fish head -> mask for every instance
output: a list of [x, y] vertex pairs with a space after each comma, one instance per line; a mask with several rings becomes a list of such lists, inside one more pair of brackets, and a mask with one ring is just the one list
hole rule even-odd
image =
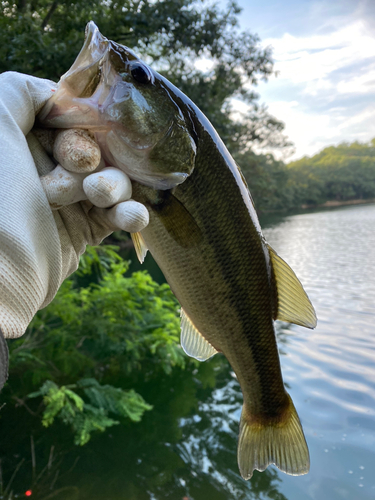
[[96, 138], [106, 162], [123, 170], [132, 179], [156, 189], [169, 189], [183, 182], [194, 170], [196, 147], [193, 135], [193, 127], [177, 96], [174, 86], [135, 55], [131, 49], [105, 38], [94, 23], [90, 22], [87, 26], [84, 45], [72, 67], [61, 78], [55, 93], [42, 110], [38, 118], [39, 123], [44, 126], [56, 128], [79, 128], [91, 130]]

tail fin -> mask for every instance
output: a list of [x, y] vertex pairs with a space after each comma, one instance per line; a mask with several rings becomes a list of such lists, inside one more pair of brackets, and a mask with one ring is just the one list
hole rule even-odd
[[238, 448], [238, 463], [241, 475], [245, 479], [251, 479], [254, 469], [264, 471], [270, 464], [274, 464], [282, 471], [291, 475], [302, 475], [308, 473], [310, 465], [309, 452], [300, 421], [292, 400], [288, 394], [290, 404], [286, 418], [281, 422], [271, 424], [264, 424], [257, 422], [247, 422], [245, 409], [243, 408], [240, 425], [240, 430]]

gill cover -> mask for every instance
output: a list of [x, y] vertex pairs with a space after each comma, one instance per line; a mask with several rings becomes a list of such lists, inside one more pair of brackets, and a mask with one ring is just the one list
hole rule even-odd
[[60, 79], [56, 92], [39, 114], [38, 121], [43, 126], [58, 128], [80, 128], [90, 130], [95, 136], [107, 164], [115, 166], [126, 172], [130, 178], [156, 189], [169, 189], [183, 182], [193, 172], [196, 149], [195, 143], [190, 132], [193, 128], [189, 117], [185, 117], [177, 103], [173, 85], [151, 69], [129, 49], [105, 38], [99, 31], [96, 25], [91, 21], [86, 28], [84, 45], [72, 66]]

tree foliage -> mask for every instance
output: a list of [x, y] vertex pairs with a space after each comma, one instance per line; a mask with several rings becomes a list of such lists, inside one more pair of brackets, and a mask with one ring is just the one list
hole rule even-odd
[[[80, 269], [71, 279], [64, 282], [54, 301], [46, 308], [38, 312], [24, 337], [10, 342], [10, 379], [4, 390], [5, 400], [18, 402], [25, 405], [40, 417], [44, 426], [51, 426], [57, 418], [71, 426], [76, 444], [86, 444], [93, 431], [103, 431], [125, 419], [138, 422], [145, 411], [153, 408], [130, 386], [140, 375], [145, 380], [160, 373], [171, 374], [173, 367], [184, 367], [187, 359], [179, 345], [179, 305], [166, 284], [158, 286], [146, 272], [137, 272], [130, 276], [124, 276], [128, 266], [115, 251], [113, 247], [90, 248], [82, 259]], [[43, 414], [37, 407], [43, 397]], [[125, 377], [128, 385], [124, 387], [116, 384], [122, 384]]]
[[[77, 380], [77, 383], [59, 387], [54, 382], [47, 380], [38, 391], [29, 394], [27, 398], [34, 398], [42, 396], [45, 407], [41, 423], [46, 427], [52, 425], [56, 417], [72, 427], [75, 437], [74, 442], [78, 445], [84, 445], [90, 440], [92, 431], [103, 431], [112, 426], [121, 423], [109, 417], [109, 414], [139, 422], [144, 412], [153, 409], [151, 405], [147, 404], [142, 397], [133, 390], [127, 391], [108, 385], [102, 385], [94, 378]], [[83, 391], [83, 396], [86, 396], [86, 401], [78, 393]]]
[[289, 183], [294, 189], [294, 204], [310, 204], [314, 205], [323, 203], [327, 201], [344, 201], [358, 199], [362, 200], [375, 198], [375, 139], [368, 143], [345, 143], [327, 148], [310, 158], [304, 158], [288, 165]]
[[236, 155], [236, 159], [239, 163], [247, 181], [255, 202], [257, 209], [264, 212], [297, 208], [304, 206], [314, 206], [330, 202], [344, 202], [354, 200], [375, 199], [375, 139], [367, 143], [344, 143], [337, 146], [331, 146], [310, 158], [306, 157], [288, 164], [278, 161], [271, 155], [256, 155], [250, 151]]
[[278, 161], [270, 154], [263, 154], [257, 155], [250, 150], [235, 156], [246, 179], [257, 210], [261, 212], [265, 212], [277, 210], [282, 210], [289, 207], [291, 195], [288, 185], [288, 171], [285, 165], [282, 161]]
[[[206, 114], [232, 152], [251, 144], [286, 146], [287, 142], [282, 134], [283, 125], [263, 108], [257, 105], [258, 96], [253, 89], [260, 79], [266, 79], [274, 72], [270, 49], [262, 47], [258, 36], [239, 29], [238, 15], [241, 8], [232, 0], [224, 10], [206, 0], [118, 0], [94, 0], [90, 2], [63, 0], [4, 0], [0, 5], [0, 71], [13, 70], [56, 80], [70, 67], [82, 45], [85, 25], [91, 19], [96, 22], [105, 36], [134, 49], [143, 57], [185, 92]], [[241, 99], [247, 106], [243, 120], [234, 119], [230, 102], [233, 97]], [[208, 71], [199, 71], [195, 63], [198, 58], [208, 59], [212, 64]]]

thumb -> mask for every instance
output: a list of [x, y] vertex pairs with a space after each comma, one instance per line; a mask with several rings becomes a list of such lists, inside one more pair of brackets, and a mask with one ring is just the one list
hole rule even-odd
[[0, 75], [0, 83], [1, 89], [0, 102], [1, 108], [5, 108], [21, 130], [27, 136], [34, 124], [36, 115], [41, 109], [47, 100], [53, 95], [56, 85], [54, 82], [15, 72], [6, 72]]

